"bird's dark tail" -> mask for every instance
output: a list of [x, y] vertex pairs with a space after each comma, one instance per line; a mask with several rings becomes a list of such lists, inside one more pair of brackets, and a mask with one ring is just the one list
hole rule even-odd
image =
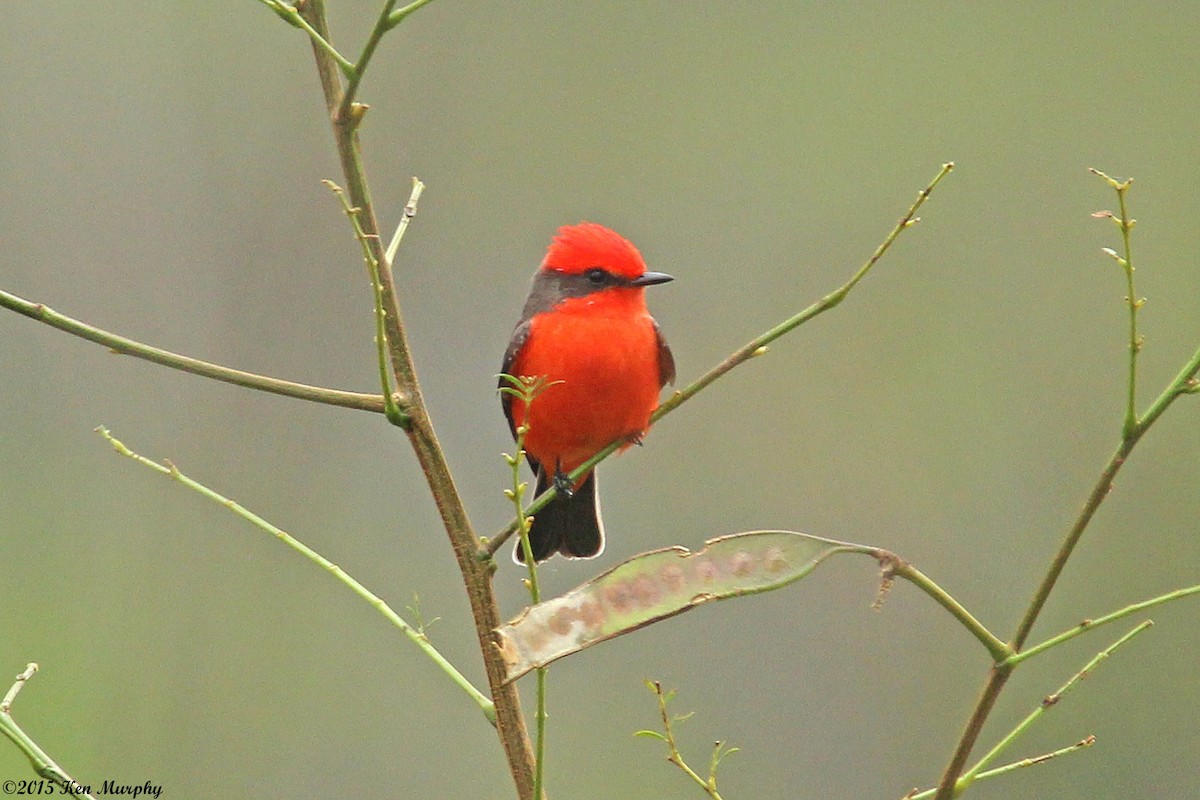
[[[544, 561], [557, 552], [568, 558], [593, 558], [604, 550], [604, 531], [601, 519], [596, 474], [594, 469], [568, 500], [560, 492], [542, 509], [535, 514], [529, 534], [530, 545], [536, 562]], [[553, 476], [546, 475], [544, 470], [538, 469], [536, 494], [540, 495], [553, 484]], [[521, 543], [517, 538], [513, 556], [516, 563], [525, 564], [525, 558]]]

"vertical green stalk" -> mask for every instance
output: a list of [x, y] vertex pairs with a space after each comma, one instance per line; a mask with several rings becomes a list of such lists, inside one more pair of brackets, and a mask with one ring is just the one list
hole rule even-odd
[[1090, 167], [1089, 171], [1105, 180], [1117, 194], [1119, 214], [1115, 215], [1109, 211], [1098, 212], [1092, 216], [1111, 219], [1121, 232], [1124, 253], [1120, 255], [1110, 248], [1104, 248], [1104, 252], [1114, 259], [1120, 265], [1126, 276], [1129, 326], [1127, 403], [1122, 435], [1127, 439], [1133, 436], [1140, 422], [1137, 415], [1136, 394], [1137, 359], [1145, 339], [1138, 334], [1137, 314], [1145, 302], [1145, 298], [1138, 298], [1135, 289], [1131, 244], [1131, 232], [1137, 221], [1128, 216], [1126, 196], [1133, 180], [1118, 181], [1099, 170]]
[[[1110, 493], [1116, 476], [1143, 435], [1179, 396], [1196, 392], [1200, 385], [1196, 378], [1200, 370], [1200, 349], [1195, 353], [1170, 384], [1151, 405], [1140, 420], [1136, 410], [1136, 361], [1142, 342], [1136, 327], [1136, 314], [1145, 301], [1136, 297], [1132, 273], [1130, 234], [1136, 222], [1128, 216], [1125, 196], [1133, 180], [1117, 181], [1099, 170], [1091, 169], [1092, 173], [1104, 179], [1118, 194], [1120, 217], [1106, 211], [1092, 216], [1112, 218], [1122, 232], [1124, 257], [1106, 247], [1105, 252], [1119, 263], [1126, 272], [1130, 327], [1129, 381], [1125, 417], [1121, 439], [1051, 562], [1047, 572], [1036, 591], [1009, 644], [1013, 651], [1020, 652], [1074, 550], [1095, 513]], [[940, 781], [935, 800], [949, 800], [956, 795], [956, 783], [966, 765], [966, 761], [998, 697], [1017, 663], [1011, 657], [993, 666], [979, 698]]]
[[[512, 498], [516, 511], [521, 540], [521, 545], [528, 570], [528, 584], [532, 605], [540, 603], [540, 589], [538, 581], [537, 568], [529, 538], [531, 520], [525, 515], [523, 507], [523, 496], [527, 485], [519, 480], [519, 466], [524, 455], [524, 440], [528, 430], [528, 425], [522, 425], [517, 430], [517, 454], [512, 460], [514, 484]], [[545, 740], [546, 706], [546, 667], [541, 667], [536, 670], [536, 729], [535, 752], [534, 798], [541, 798], [543, 789]]]
[[[524, 444], [529, 428], [526, 423], [516, 428], [516, 455], [505, 457], [512, 470], [512, 486], [505, 493], [513, 503], [516, 513], [516, 528], [520, 536], [520, 544], [528, 571], [527, 585], [529, 589], [532, 604], [536, 605], [541, 602], [536, 563], [529, 538], [531, 518], [526, 515], [523, 499], [528, 485], [520, 480], [520, 465], [525, 456]], [[539, 800], [542, 796], [544, 769], [546, 706], [546, 666], [536, 669], [537, 682], [534, 790], [533, 797]], [[526, 409], [548, 385], [544, 377], [533, 378], [504, 375], [503, 377], [512, 387], [501, 387], [501, 392], [506, 392], [520, 399]]]
[[1124, 256], [1121, 261], [1127, 280], [1127, 300], [1129, 311], [1129, 358], [1128, 399], [1124, 429], [1124, 435], [1129, 436], [1138, 424], [1136, 397], [1137, 360], [1143, 341], [1138, 333], [1137, 322], [1137, 313], [1145, 301], [1136, 295], [1134, 280], [1134, 269], [1131, 250], [1131, 229], [1136, 222], [1128, 217], [1126, 202], [1126, 192], [1131, 182], [1127, 181], [1117, 187], [1120, 215], [1118, 222], [1122, 235]]
[[[360, 209], [351, 205], [343, 190], [334, 181], [324, 180], [325, 185], [337, 196], [351, 222], [357, 240], [360, 244], [373, 288], [375, 327], [375, 338], [385, 414], [389, 420], [403, 428], [408, 424], [407, 417], [397, 403], [392, 391], [389, 370], [383, 291], [379, 261], [373, 253], [359, 218]], [[424, 185], [414, 179], [414, 191], [402, 223], [404, 227], [415, 212], [415, 204]], [[397, 231], [396, 245], [403, 233], [403, 227]]]

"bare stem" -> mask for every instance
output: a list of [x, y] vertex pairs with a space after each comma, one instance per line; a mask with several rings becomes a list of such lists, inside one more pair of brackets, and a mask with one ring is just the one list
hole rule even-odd
[[[1131, 425], [1128, 407], [1123, 425], [1121, 439], [1052, 560], [1010, 642], [1010, 646], [1015, 653], [1020, 652], [1074, 550], [1095, 513], [1111, 491], [1115, 477], [1142, 436], [1179, 396], [1193, 392], [1200, 367], [1200, 350], [1198, 350], [1139, 420], [1134, 408]], [[936, 800], [949, 800], [954, 796], [956, 784], [996, 700], [1018, 660], [1011, 656], [990, 670], [979, 699], [966, 725], [939, 783]], [[1130, 182], [1119, 183], [1108, 178], [1110, 185], [1117, 191], [1121, 201], [1121, 226], [1123, 238], [1127, 238], [1134, 222], [1128, 218], [1123, 198]], [[1135, 375], [1136, 344], [1140, 343], [1133, 316], [1137, 309], [1131, 307], [1131, 340], [1130, 385], [1127, 389], [1129, 403], [1133, 400], [1133, 382]], [[1130, 302], [1135, 303], [1130, 282]]]
[[[358, 216], [360, 210], [349, 203], [342, 188], [332, 181], [324, 180], [325, 184], [335, 193], [352, 225], [356, 239], [360, 245], [369, 274], [373, 291], [374, 315], [376, 325], [375, 340], [382, 392], [385, 399], [385, 414], [391, 422], [405, 429], [409, 425], [407, 417], [399, 405], [391, 389], [385, 326], [386, 314], [383, 304], [383, 293], [379, 265], [373, 253]], [[413, 196], [406, 210], [405, 222], [415, 214], [416, 200], [420, 193], [415, 185]]]
[[318, 33], [298, 11], [295, 7], [281, 0], [258, 0], [290, 24], [303, 30], [310, 36], [314, 46], [320, 47], [336, 60], [345, 75], [349, 77], [355, 73], [355, 65], [339, 53], [322, 35]]
[[[491, 581], [491, 566], [476, 557], [480, 544], [468, 517], [425, 406], [405, 331], [390, 260], [379, 239], [379, 227], [367, 184], [357, 131], [365, 107], [353, 102], [352, 91], [342, 91], [338, 62], [323, 48], [314, 43], [313, 52], [350, 201], [360, 212], [358, 217], [379, 267], [389, 356], [396, 385], [401, 395], [408, 426], [404, 429], [429, 486], [462, 575], [495, 708], [497, 729], [520, 800], [534, 799], [534, 756], [515, 685], [505, 683], [505, 666], [492, 632], [502, 623]], [[389, 26], [395, 2], [387, 3], [356, 66], [357, 74], [350, 82], [355, 91], [377, 42]], [[304, 0], [299, 11], [324, 40], [330, 41], [324, 0]]]
[[38, 670], [38, 664], [30, 662], [24, 671], [17, 675], [13, 684], [0, 702], [0, 731], [16, 745], [25, 755], [38, 775], [60, 787], [60, 793], [78, 797], [96, 799], [69, 775], [35, 742], [20, 727], [11, 715], [11, 708], [19, 692]]
[[449, 678], [477, 704], [491, 724], [495, 725], [495, 711], [492, 701], [482, 693], [431, 644], [422, 627], [414, 627], [397, 614], [389, 605], [338, 566], [292, 536], [241, 505], [184, 474], [174, 464], [159, 464], [131, 450], [105, 428], [101, 427], [96, 430], [121, 454], [157, 472], [174, 480], [222, 506], [274, 537], [327, 571], [363, 599], [406, 636], [446, 673]]
[[958, 780], [956, 790], [960, 792], [970, 786], [989, 765], [993, 762], [1021, 735], [1033, 725], [1042, 714], [1057, 705], [1061, 698], [1077, 684], [1081, 679], [1089, 674], [1115, 651], [1136, 636], [1153, 625], [1148, 619], [1134, 628], [1095, 656], [1054, 693], [1046, 697], [1040, 704]]
[[1174, 591], [1137, 603], [1130, 605], [1098, 618], [1085, 620], [1074, 627], [1039, 644], [1012, 655], [1005, 661], [1010, 665], [1016, 665], [1056, 646], [1097, 628], [1119, 620], [1141, 611], [1179, 599], [1200, 594], [1200, 584]]
[[1120, 256], [1106, 247], [1105, 252], [1115, 259], [1123, 270], [1126, 277], [1129, 332], [1128, 357], [1127, 402], [1123, 433], [1128, 437], [1138, 423], [1136, 393], [1137, 361], [1143, 342], [1138, 333], [1137, 314], [1146, 301], [1137, 297], [1134, 282], [1134, 268], [1131, 249], [1131, 232], [1136, 222], [1128, 216], [1126, 196], [1133, 179], [1119, 181], [1096, 169], [1090, 167], [1089, 171], [1105, 180], [1118, 196], [1119, 215], [1114, 215], [1109, 212], [1102, 212], [1096, 216], [1107, 217], [1113, 220], [1121, 231], [1124, 255]]
[[416, 0], [407, 5], [390, 13], [387, 20], [388, 30], [400, 24], [410, 14], [433, 0]]
[[384, 34], [393, 26], [389, 24], [390, 16], [398, 0], [386, 0], [376, 22], [352, 71], [348, 76], [348, 82], [342, 94], [335, 119], [340, 120], [347, 119], [351, 112], [351, 108], [367, 67], [376, 49]]
[[[531, 599], [531, 605], [537, 606], [541, 597], [537, 566], [529, 536], [532, 521], [526, 514], [524, 508], [524, 497], [528, 485], [520, 480], [520, 467], [526, 455], [524, 445], [529, 429], [528, 424], [523, 424], [516, 429], [515, 455], [505, 457], [511, 469], [511, 488], [504, 493], [513, 504], [520, 533], [520, 544], [528, 572], [527, 584]], [[540, 797], [543, 791], [546, 730], [546, 678], [547, 668], [543, 666], [536, 669], [536, 708], [535, 717], [536, 729], [535, 754], [534, 797]], [[511, 385], [501, 389], [519, 397], [527, 410], [546, 385], [545, 379], [505, 376]]]
[[[751, 340], [685, 388], [676, 392], [658, 407], [651, 416], [652, 423], [661, 419], [734, 368], [757, 356], [764, 354], [768, 345], [818, 315], [839, 305], [882, 257], [901, 233], [919, 221], [917, 212], [938, 185], [954, 168], [953, 162], [945, 163], [933, 180], [919, 192], [917, 199], [867, 260], [846, 283], [811, 305]], [[622, 438], [605, 447], [571, 473], [571, 479], [578, 479], [626, 443]], [[496, 551], [516, 530], [515, 519], [486, 543], [478, 555], [485, 559], [492, 557]], [[527, 509], [527, 513], [534, 514], [552, 500], [556, 493], [552, 486], [541, 494]]]
[[[1045, 763], [1055, 758], [1073, 753], [1092, 746], [1097, 741], [1094, 736], [1090, 735], [1076, 743], [1060, 749], [1034, 757], [1026, 758], [989, 770], [982, 772], [975, 776], [976, 781], [999, 776], [1015, 770]], [[918, 792], [915, 790], [905, 795], [901, 800], [926, 800], [933, 797], [937, 790], [930, 789]]]
[[709, 778], [703, 778], [688, 764], [678, 749], [674, 735], [673, 722], [685, 720], [690, 714], [674, 718], [667, 707], [673, 693], [665, 693], [659, 681], [646, 681], [647, 685], [656, 696], [663, 726], [663, 734], [652, 731], [640, 731], [639, 735], [661, 739], [668, 748], [668, 761], [676, 766], [707, 793], [712, 800], [723, 800], [717, 788], [716, 774], [718, 765], [724, 756], [737, 751], [737, 748], [725, 749], [723, 741], [715, 743], [709, 766]]
[[952, 615], [986, 648], [994, 661], [999, 662], [1011, 657], [1013, 653], [1010, 647], [993, 634], [950, 594], [912, 565], [891, 552], [882, 550], [875, 550], [868, 553], [879, 561], [883, 570], [885, 580], [895, 577], [900, 577], [910, 582], [927, 594]]
[[23, 315], [84, 339], [106, 346], [116, 353], [130, 355], [174, 369], [244, 387], [318, 403], [380, 413], [385, 409], [382, 396], [331, 389], [298, 383], [234, 369], [178, 354], [117, 335], [61, 314], [42, 304], [29, 301], [0, 289], [0, 305]]
[[415, 215], [418, 202], [426, 185], [414, 176], [413, 181], [413, 188], [409, 200], [404, 209], [403, 214], [391, 241], [386, 250], [386, 258], [389, 263], [393, 263], [400, 244], [411, 220]]
[[1081, 510], [1051, 562], [1047, 573], [1030, 603], [1012, 639], [1013, 648], [1018, 651], [1022, 647], [1072, 553], [1097, 510], [1112, 490], [1114, 479], [1145, 429], [1137, 427], [1134, 431], [1134, 438], [1125, 438], [1119, 444], [1103, 470], [1099, 479], [1093, 487]]

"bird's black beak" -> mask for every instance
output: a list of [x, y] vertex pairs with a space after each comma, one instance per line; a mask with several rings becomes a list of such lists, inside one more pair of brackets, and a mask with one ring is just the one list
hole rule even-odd
[[673, 276], [664, 273], [654, 272], [645, 272], [640, 276], [630, 281], [631, 285], [641, 287], [665, 283], [674, 280]]

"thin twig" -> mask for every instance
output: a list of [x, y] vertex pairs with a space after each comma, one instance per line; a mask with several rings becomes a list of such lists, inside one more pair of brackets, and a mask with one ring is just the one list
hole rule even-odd
[[331, 389], [298, 383], [234, 369], [178, 354], [117, 335], [64, 315], [42, 304], [29, 301], [0, 289], [0, 305], [28, 317], [73, 335], [108, 347], [116, 353], [129, 355], [174, 369], [253, 389], [323, 404], [381, 413], [384, 409], [383, 396]]
[[1129, 436], [1138, 424], [1136, 395], [1137, 381], [1137, 361], [1143, 342], [1138, 333], [1137, 314], [1146, 301], [1137, 297], [1134, 282], [1134, 270], [1131, 247], [1131, 233], [1136, 221], [1128, 216], [1126, 196], [1133, 179], [1119, 181], [1094, 168], [1089, 168], [1090, 172], [1104, 179], [1118, 195], [1119, 216], [1108, 212], [1101, 212], [1094, 216], [1111, 218], [1121, 231], [1124, 255], [1120, 256], [1110, 248], [1103, 248], [1122, 268], [1126, 276], [1129, 331], [1128, 359], [1127, 399], [1124, 426], [1124, 435]]
[[[954, 168], [953, 162], [945, 163], [932, 181], [919, 192], [917, 199], [867, 260], [845, 284], [793, 316], [752, 339], [687, 387], [675, 393], [659, 406], [651, 416], [652, 424], [661, 419], [734, 368], [757, 356], [764, 354], [768, 345], [816, 316], [839, 305], [888, 250], [901, 233], [919, 221], [917, 212], [938, 185]], [[622, 438], [605, 447], [571, 473], [572, 480], [581, 477], [627, 442]], [[511, 522], [489, 540], [479, 553], [480, 558], [489, 559], [516, 530], [515, 521]], [[557, 491], [552, 487], [540, 495], [527, 509], [527, 513], [534, 514], [552, 500]]]
[[[1076, 743], [1060, 749], [1037, 756], [1023, 759], [982, 772], [975, 776], [976, 781], [999, 776], [1018, 769], [1039, 765], [1061, 756], [1070, 754], [1092, 746], [1096, 741], [1095, 736], [1090, 735]], [[937, 790], [935, 788], [919, 792], [915, 790], [905, 795], [901, 800], [926, 800], [933, 797]]]
[[1008, 665], [1014, 665], [1040, 654], [1077, 636], [1149, 608], [1179, 599], [1200, 594], [1200, 584], [1167, 593], [1123, 608], [1098, 618], [1085, 620], [1074, 627], [1047, 640], [1011, 656], [1006, 659]]
[[[526, 423], [516, 427], [515, 455], [504, 456], [511, 470], [511, 488], [504, 493], [513, 502], [520, 535], [520, 543], [528, 573], [527, 583], [531, 599], [531, 605], [536, 606], [541, 600], [537, 566], [529, 536], [532, 520], [525, 512], [523, 503], [527, 485], [520, 478], [520, 467], [526, 456], [524, 445], [530, 426]], [[543, 666], [536, 669], [536, 707], [535, 718], [536, 728], [535, 753], [534, 797], [540, 797], [543, 792], [546, 731], [546, 680], [547, 668]], [[500, 389], [519, 398], [524, 408], [528, 409], [538, 396], [551, 384], [543, 378], [533, 378], [506, 375], [502, 376], [510, 385]]]
[[988, 651], [994, 661], [1002, 661], [1012, 656], [1013, 652], [1008, 645], [993, 634], [950, 594], [943, 589], [934, 581], [903, 559], [888, 551], [876, 550], [869, 553], [880, 562], [885, 578], [900, 577], [910, 582], [928, 595], [958, 620]]
[[[1191, 358], [1140, 419], [1134, 413], [1134, 424], [1130, 425], [1128, 412], [1122, 427], [1121, 439], [1056, 553], [1016, 629], [1010, 643], [1013, 651], [1020, 652], [1073, 552], [1094, 515], [1111, 491], [1114, 479], [1141, 438], [1176, 399], [1191, 392], [1200, 368], [1200, 349]], [[956, 783], [986, 721], [1014, 666], [1013, 662], [996, 663], [990, 671], [979, 698], [965, 726], [939, 784], [935, 800], [950, 800], [954, 796]], [[1123, 235], [1133, 226], [1122, 224]]]
[[[390, 24], [390, 16], [398, 0], [386, 0], [383, 7], [358, 59], [354, 65], [352, 74], [348, 75], [347, 85], [343, 91], [335, 118], [339, 122], [349, 122], [351, 118], [351, 111], [354, 100], [368, 65], [382, 37], [394, 26]], [[362, 114], [354, 115], [355, 125]]]
[[389, 30], [400, 24], [410, 14], [433, 0], [413, 0], [415, 1], [399, 9], [391, 12], [388, 17], [388, 26]]
[[102, 426], [97, 431], [121, 454], [155, 471], [176, 481], [224, 507], [264, 531], [272, 535], [294, 550], [330, 573], [374, 608], [392, 624], [399, 629], [448, 675], [451, 680], [477, 704], [491, 723], [495, 725], [495, 711], [492, 701], [481, 692], [446, 659], [432, 644], [422, 629], [410, 625], [385, 602], [338, 566], [281, 529], [273, 525], [236, 502], [222, 495], [184, 474], [173, 464], [159, 464], [133, 451]]
[[299, 12], [296, 8], [280, 0], [259, 0], [288, 23], [305, 31], [311, 39], [314, 45], [320, 47], [336, 60], [345, 75], [350, 78], [355, 72], [355, 65], [339, 53], [321, 34], [317, 32]]
[[14, 682], [0, 701], [0, 714], [9, 714], [17, 696], [27, 683], [39, 669], [39, 665], [34, 662], [30, 662], [23, 671], [16, 676]]
[[[342, 188], [331, 180], [323, 181], [334, 193], [342, 205], [344, 211], [351, 222], [356, 238], [360, 245], [370, 278], [373, 291], [376, 354], [381, 386], [385, 402], [385, 417], [402, 428], [408, 428], [409, 421], [392, 391], [389, 374], [388, 353], [386, 334], [386, 314], [383, 304], [383, 292], [379, 266], [371, 248], [358, 216], [360, 210], [350, 204]], [[410, 203], [415, 215], [415, 201]]]
[[[78, 783], [68, 774], [30, 737], [24, 732], [11, 715], [11, 708], [20, 691], [39, 669], [38, 664], [31, 662], [16, 678], [0, 703], [0, 731], [16, 745], [25, 755], [38, 775], [60, 787], [60, 793], [80, 797], [95, 799], [84, 786]], [[5, 793], [11, 793], [6, 784]]]
[[[425, 406], [406, 334], [390, 260], [379, 239], [379, 226], [370, 195], [357, 134], [361, 114], [342, 114], [339, 110], [351, 97], [341, 89], [339, 66], [329, 53], [314, 43], [313, 52], [350, 201], [360, 210], [359, 219], [379, 266], [386, 323], [386, 336], [395, 385], [403, 396], [403, 410], [411, 424], [405, 431], [429, 486], [459, 567], [468, 599], [496, 713], [496, 728], [520, 799], [534, 799], [534, 755], [515, 685], [505, 683], [506, 669], [493, 632], [502, 622], [491, 580], [491, 566], [476, 557], [480, 543], [470, 521]], [[304, 0], [299, 12], [325, 40], [330, 40], [324, 0]], [[360, 56], [358, 82], [362, 80], [361, 69], [368, 63]], [[391, 15], [379, 19], [387, 24]]]
[[674, 692], [664, 692], [659, 681], [646, 681], [646, 685], [656, 696], [663, 727], [663, 734], [648, 730], [639, 731], [637, 735], [661, 739], [668, 748], [668, 761], [676, 766], [707, 793], [712, 800], [723, 800], [717, 788], [717, 768], [723, 757], [737, 751], [737, 748], [725, 749], [724, 742], [719, 741], [715, 743], [709, 766], [709, 775], [707, 779], [701, 777], [686, 761], [679, 750], [674, 736], [673, 721], [682, 721], [690, 717], [690, 713], [680, 717], [673, 717], [669, 711], [668, 704]]
[[966, 788], [1020, 736], [1043, 714], [1051, 708], [1055, 707], [1062, 697], [1115, 651], [1139, 634], [1151, 627], [1153, 623], [1147, 620], [1135, 627], [1092, 658], [1089, 662], [1054, 693], [1048, 696], [1023, 720], [1019, 723], [973, 766], [964, 773], [957, 783], [956, 792], [960, 792]]
[[388, 263], [394, 263], [398, 249], [410, 222], [415, 215], [418, 203], [426, 185], [417, 178], [413, 177], [413, 188], [408, 202], [405, 207], [392, 239], [385, 251]]

